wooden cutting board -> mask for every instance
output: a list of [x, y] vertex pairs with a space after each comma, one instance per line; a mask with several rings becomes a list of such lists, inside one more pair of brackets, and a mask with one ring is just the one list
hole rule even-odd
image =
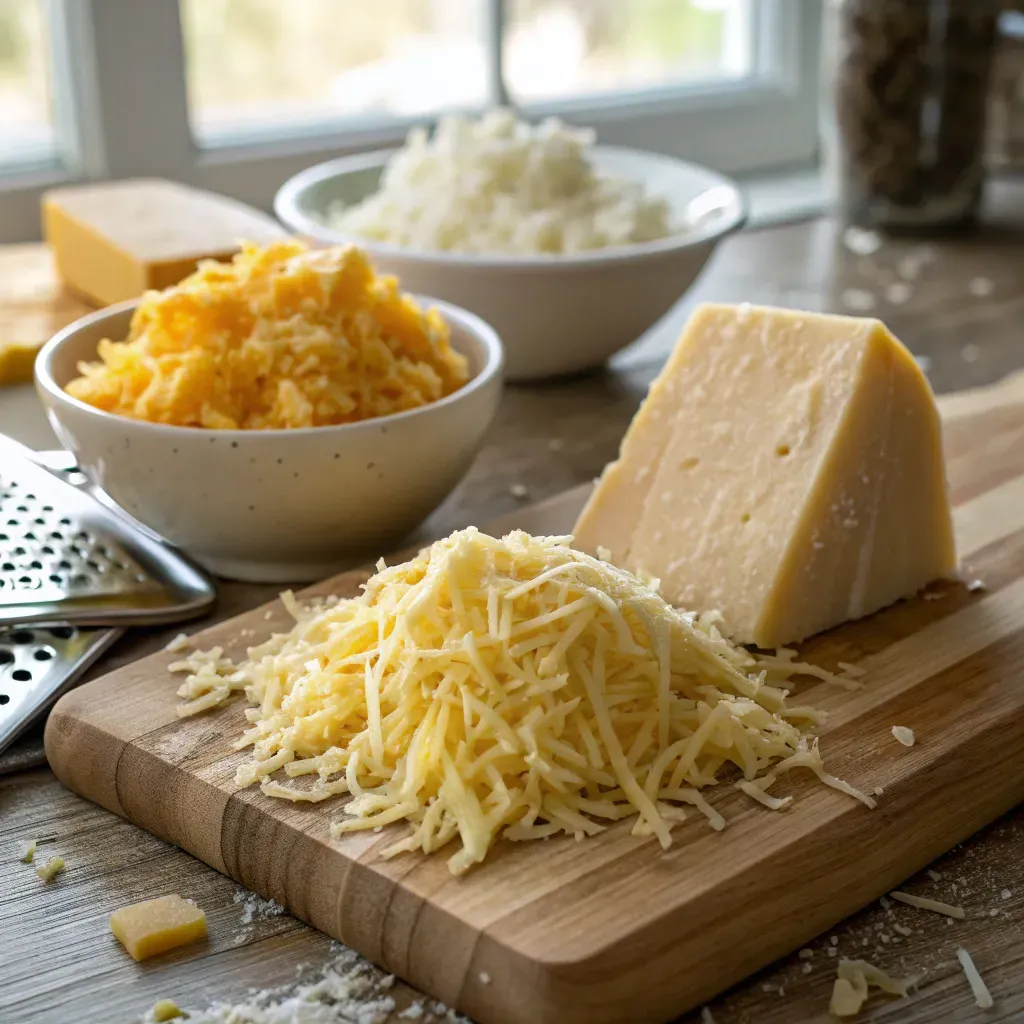
[[[670, 850], [631, 835], [625, 822], [594, 839], [499, 844], [486, 863], [458, 880], [449, 875], [443, 857], [379, 858], [395, 834], [361, 833], [332, 844], [327, 827], [338, 806], [305, 808], [263, 797], [257, 788], [237, 791], [232, 780], [241, 756], [230, 749], [243, 724], [243, 702], [183, 722], [175, 717], [177, 680], [165, 671], [174, 654], [160, 653], [82, 687], [61, 699], [49, 720], [45, 743], [52, 768], [70, 788], [173, 843], [484, 1024], [528, 1024], [667, 1020], [798, 946], [883, 893], [1024, 798], [1024, 382], [1021, 378], [991, 390], [944, 401], [948, 463], [965, 578], [984, 580], [984, 591], [952, 583], [804, 644], [803, 656], [830, 668], [845, 660], [867, 669], [862, 690], [850, 693], [825, 685], [807, 686], [800, 696], [831, 712], [821, 743], [830, 770], [867, 791], [884, 790], [875, 811], [794, 772], [777, 789], [797, 797], [787, 811], [771, 813], [725, 785], [711, 799], [730, 824], [719, 834], [695, 817], [675, 829]], [[279, 605], [213, 627], [199, 636], [199, 646], [223, 645], [233, 655], [288, 620]], [[569, 530], [588, 489], [582, 488], [492, 525], [558, 533]], [[355, 571], [326, 582], [310, 592], [353, 595], [364, 575]], [[907, 749], [891, 737], [892, 725], [910, 726], [918, 741]]]

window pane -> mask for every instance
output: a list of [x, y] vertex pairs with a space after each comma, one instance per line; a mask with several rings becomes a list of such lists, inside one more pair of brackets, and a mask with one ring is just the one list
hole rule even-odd
[[200, 136], [225, 131], [365, 115], [418, 115], [460, 105], [482, 105], [486, 99], [488, 76], [484, 37], [485, 0], [187, 0], [183, 0], [182, 12], [191, 113], [194, 128]]
[[53, 154], [54, 140], [50, 87], [49, 46], [43, 10], [43, 0], [0, 0], [0, 141], [0, 166], [44, 158]]
[[545, 100], [749, 76], [753, 68], [751, 0], [510, 0], [504, 50], [505, 75], [511, 97], [517, 101]]

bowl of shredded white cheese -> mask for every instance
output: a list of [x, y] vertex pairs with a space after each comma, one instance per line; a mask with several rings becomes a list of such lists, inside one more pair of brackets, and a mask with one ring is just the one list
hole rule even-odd
[[508, 378], [526, 380], [573, 372], [598, 365], [636, 339], [662, 317], [692, 284], [720, 239], [743, 224], [746, 207], [737, 185], [713, 171], [663, 155], [616, 147], [597, 146], [591, 129], [570, 128], [553, 118], [535, 126], [518, 120], [510, 111], [497, 110], [476, 119], [444, 117], [432, 134], [421, 128], [412, 129], [403, 148], [344, 157], [312, 167], [287, 181], [276, 196], [275, 211], [288, 228], [316, 244], [356, 241], [372, 254], [379, 270], [397, 275], [410, 290], [438, 296], [471, 309], [492, 324], [505, 341]]

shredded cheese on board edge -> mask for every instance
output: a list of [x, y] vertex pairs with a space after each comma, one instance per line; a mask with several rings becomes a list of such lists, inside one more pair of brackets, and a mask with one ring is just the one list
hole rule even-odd
[[[814, 708], [789, 704], [786, 681], [816, 671], [788, 658], [763, 659], [723, 639], [712, 618], [676, 611], [636, 576], [573, 549], [570, 537], [540, 537], [516, 531], [499, 540], [470, 527], [432, 545], [409, 562], [389, 567], [381, 562], [359, 596], [302, 609], [290, 594], [283, 596], [296, 626], [249, 650], [247, 661], [235, 665], [218, 649], [192, 653], [169, 668], [189, 675], [179, 691], [184, 716], [218, 706], [234, 692], [245, 691], [250, 726], [235, 744], [253, 754], [236, 772], [241, 787], [259, 782], [266, 796], [314, 802], [347, 793], [346, 817], [332, 825], [333, 836], [406, 821], [412, 832], [386, 849], [385, 857], [409, 850], [435, 851], [458, 838], [461, 847], [447, 861], [456, 875], [483, 860], [498, 836], [518, 842], [564, 833], [580, 838], [597, 834], [616, 821], [635, 816], [634, 835], [653, 835], [667, 849], [672, 825], [694, 808], [718, 829], [726, 823], [702, 795], [730, 765], [741, 772], [744, 792], [773, 808], [788, 804], [767, 794], [779, 775], [797, 767], [810, 770], [823, 782], [873, 807], [875, 800], [826, 772], [815, 739], [806, 732], [824, 719]], [[278, 782], [278, 771], [291, 779], [312, 776], [312, 784]]]

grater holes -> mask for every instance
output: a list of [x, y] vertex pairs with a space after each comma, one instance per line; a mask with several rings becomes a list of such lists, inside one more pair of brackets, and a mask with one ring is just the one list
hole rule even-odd
[[32, 678], [32, 673], [26, 669], [15, 669], [11, 674], [11, 678], [20, 682], [29, 682]]
[[12, 572], [16, 570], [16, 565], [12, 562], [7, 561], [2, 563], [0, 566], [4, 572]]
[[32, 643], [35, 638], [34, 633], [29, 630], [17, 630], [10, 634], [10, 642], [18, 645], [22, 645]]
[[54, 627], [50, 627], [47, 631], [51, 634], [50, 635], [59, 639], [69, 639], [75, 635], [75, 628], [68, 626], [58, 626]]
[[59, 524], [64, 526], [68, 526], [72, 525], [72, 520], [67, 517], [63, 517], [59, 520]]
[[72, 575], [69, 580], [69, 583], [76, 586], [87, 586], [89, 582], [89, 577], [87, 574], [79, 572]]
[[49, 582], [59, 585], [63, 583], [63, 578], [57, 574], [52, 574], [48, 576]]
[[33, 653], [33, 658], [37, 661], [43, 662], [51, 660], [55, 657], [56, 652], [51, 648], [41, 647]]
[[50, 555], [55, 555], [55, 550], [52, 546], [48, 545], [43, 545], [40, 550], [43, 554]]
[[4, 693], [0, 693], [0, 705], [5, 705], [10, 702], [10, 697]]
[[34, 560], [29, 563], [29, 567], [35, 570], [39, 570], [43, 569], [43, 563], [38, 560]]
[[0, 649], [0, 665], [5, 665], [13, 663], [15, 660], [15, 655], [10, 650], [4, 649]]

